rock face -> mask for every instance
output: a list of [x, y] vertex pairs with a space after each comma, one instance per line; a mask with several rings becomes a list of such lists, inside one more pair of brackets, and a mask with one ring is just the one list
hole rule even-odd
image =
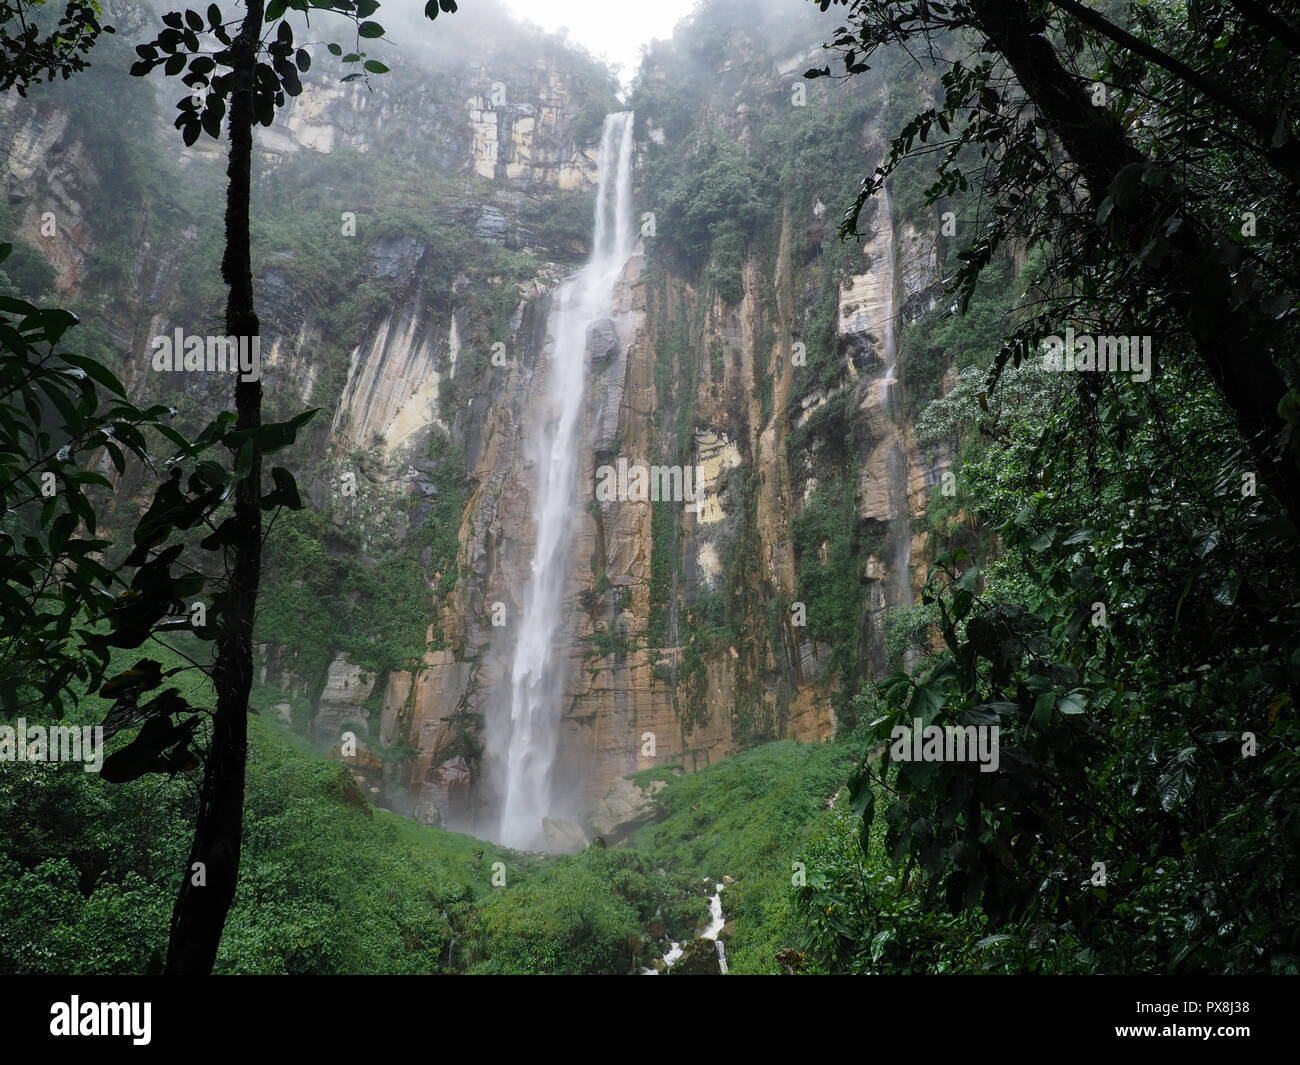
[[465, 104], [472, 133], [471, 155], [474, 171], [482, 177], [541, 182], [566, 190], [576, 189], [595, 181], [596, 161], [593, 152], [573, 145], [561, 146], [552, 141], [567, 96], [566, 87], [557, 79], [545, 76], [545, 71], [533, 88], [531, 101], [513, 105], [507, 104], [508, 92], [504, 83], [495, 83], [490, 94], [470, 97]]
[[[895, 306], [912, 318], [932, 302], [938, 270], [935, 240], [881, 212], [832, 303], [833, 385], [807, 384], [799, 360], [821, 270], [796, 250], [787, 204], [776, 248], [746, 249], [737, 299], [725, 302], [704, 271], [674, 267], [641, 242], [616, 285], [610, 312], [587, 331], [582, 461], [572, 504], [575, 522], [556, 637], [566, 666], [555, 810], [544, 826], [552, 850], [580, 850], [596, 834], [613, 840], [650, 815], [661, 779], [640, 786], [628, 777], [649, 769], [695, 772], [755, 742], [783, 738], [815, 743], [833, 735], [831, 651], [799, 618], [800, 568], [795, 525], [830, 476], [833, 433], [814, 428], [836, 410], [849, 411], [861, 441], [853, 518], [883, 545], [843, 578], [861, 593], [860, 658], [880, 664], [884, 611], [912, 578], [895, 529], [920, 515], [949, 458], [920, 456], [882, 397], [883, 333]], [[453, 224], [495, 252], [529, 250], [545, 262], [531, 278], [496, 268], [475, 276], [447, 276], [438, 248], [419, 232], [359, 235], [367, 278], [393, 295], [359, 334], [338, 343], [346, 365], [326, 365], [327, 314], [273, 262], [258, 278], [268, 396], [327, 407], [329, 429], [314, 441], [299, 482], [319, 508], [348, 471], [366, 491], [335, 520], [362, 530], [364, 543], [407, 534], [439, 490], [422, 465], [432, 436], [460, 450], [468, 470], [453, 584], [430, 613], [426, 652], [406, 668], [370, 674], [335, 649], [309, 672], [294, 667], [292, 632], [262, 649], [260, 679], [311, 702], [310, 735], [330, 747], [352, 730], [362, 752], [348, 764], [374, 799], [428, 823], [490, 833], [497, 785], [482, 741], [509, 688], [511, 643], [534, 552], [536, 462], [524, 428], [544, 418], [554, 288], [573, 267], [569, 235], [543, 239], [537, 196], [590, 196], [599, 166], [599, 119], [613, 97], [585, 97], [583, 68], [556, 55], [510, 55], [457, 16], [447, 22], [458, 35], [433, 67], [395, 59], [392, 82], [370, 91], [313, 72], [281, 122], [258, 134], [263, 166], [273, 171], [350, 153], [414, 163], [439, 177], [417, 214]], [[55, 266], [61, 290], [76, 292], [96, 235], [78, 210], [97, 168], [58, 107], [21, 112], [10, 98], [0, 100], [0, 123], [13, 133], [3, 175], [23, 233]], [[699, 119], [717, 137], [746, 145], [757, 109], [787, 106], [791, 74], [821, 53], [801, 46], [766, 59], [746, 34], [725, 58]], [[185, 235], [172, 248], [144, 248], [113, 330], [137, 364], [149, 338], [172, 328]], [[666, 502], [595, 499], [597, 469], [622, 458], [630, 465], [689, 467], [700, 472], [693, 498]], [[669, 150], [688, 136], [663, 114], [639, 124], [642, 150]], [[703, 971], [718, 964], [712, 941], [696, 941], [672, 972], [688, 972], [692, 948]], [[51, 203], [60, 218], [56, 236], [38, 244], [42, 212]], [[668, 73], [648, 65], [648, 81], [669, 87]], [[644, 187], [635, 194], [637, 212], [654, 208]], [[865, 129], [859, 143], [880, 145], [880, 130]], [[184, 165], [205, 165], [199, 150]]]
[[[760, 300], [757, 272], [749, 271], [746, 297], [732, 308], [705, 302], [686, 280], [671, 278], [654, 289], [644, 281], [644, 252], [638, 248], [616, 288], [612, 315], [589, 329], [586, 357], [589, 366], [584, 429], [588, 459], [572, 504], [577, 523], [566, 573], [566, 611], [557, 622], [569, 664], [558, 772], [573, 817], [610, 837], [649, 813], [652, 795], [624, 778], [637, 771], [674, 763], [694, 772], [763, 737], [823, 740], [836, 727], [822, 673], [826, 652], [794, 624], [781, 624], [778, 643], [769, 639], [769, 612], [794, 600], [798, 583], [790, 537], [796, 456], [786, 452], [787, 422], [742, 399], [761, 375], [776, 374], [773, 409], [785, 409], [792, 386], [788, 355], [755, 344], [767, 323], [795, 311]], [[500, 712], [508, 691], [509, 639], [491, 625], [488, 603], [505, 603], [507, 617], [516, 617], [533, 552], [533, 470], [522, 427], [544, 416], [545, 328], [535, 338], [514, 334], [509, 345], [521, 358], [508, 369], [484, 414], [472, 473], [479, 485], [462, 522], [461, 580], [438, 618], [453, 650], [430, 654], [417, 675], [392, 674], [390, 699], [401, 697], [403, 713], [386, 715], [384, 742], [436, 750], [439, 731], [462, 710], [486, 718]], [[668, 606], [661, 643], [651, 640], [652, 616], [666, 604], [652, 602], [653, 503], [594, 500], [595, 470], [617, 456], [632, 464], [654, 464], [662, 455], [655, 414], [668, 403], [656, 388], [654, 368], [676, 316], [700, 316], [703, 334], [720, 338], [723, 350], [721, 379], [700, 375], [690, 458], [701, 469], [700, 495], [671, 516], [680, 536], [681, 600]], [[871, 441], [858, 488], [858, 513], [866, 523], [889, 527], [909, 486], [887, 462], [904, 432], [892, 423], [880, 395], [880, 320], [888, 313], [890, 261], [872, 252], [893, 237], [879, 232], [863, 253], [863, 271], [843, 290], [840, 323], [852, 382], [848, 395]], [[750, 543], [754, 563], [744, 580], [758, 593], [740, 625], [748, 640], [694, 658], [680, 611], [723, 591], [728, 563]], [[422, 817], [435, 804], [452, 824], [484, 832], [491, 824], [494, 781], [484, 765], [457, 809], [444, 807], [438, 757], [421, 754], [402, 769], [402, 784]], [[863, 574], [878, 651], [895, 555], [870, 556]], [[755, 491], [754, 511], [746, 513], [741, 490], [748, 483]], [[777, 269], [794, 271], [783, 254]]]
[[[456, 327], [454, 317], [446, 337], [434, 335], [434, 326], [417, 309], [424, 303], [418, 280], [412, 298], [387, 316], [364, 345], [353, 350], [345, 388], [334, 416], [331, 434], [337, 444], [350, 450], [379, 443], [390, 456], [419, 433], [426, 435], [431, 426], [444, 427], [438, 411], [438, 388], [442, 375], [438, 368], [443, 352], [452, 350]], [[445, 372], [454, 376], [454, 362]]]
[[621, 777], [612, 783], [609, 789], [596, 804], [590, 815], [590, 823], [593, 831], [604, 837], [611, 843], [617, 842], [620, 834], [651, 816], [654, 810], [653, 796], [665, 786], [666, 782], [659, 780], [650, 781], [644, 788], [627, 778]]
[[312, 723], [313, 738], [324, 743], [338, 743], [341, 735], [349, 725], [364, 721], [368, 715], [365, 706], [375, 685], [375, 678], [350, 662], [345, 654], [338, 654], [330, 664], [323, 687], [317, 701]]
[[542, 818], [542, 824], [547, 850], [552, 853], [567, 854], [575, 854], [587, 848], [590, 843], [580, 825], [572, 821], [555, 818]]

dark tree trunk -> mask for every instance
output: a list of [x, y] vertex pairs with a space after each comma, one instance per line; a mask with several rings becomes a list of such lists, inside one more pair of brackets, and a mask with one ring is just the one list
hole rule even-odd
[[[1254, 469], [1260, 480], [1271, 486], [1290, 520], [1300, 528], [1300, 467], [1283, 447], [1285, 423], [1277, 408], [1288, 388], [1271, 356], [1275, 341], [1268, 319], [1255, 300], [1239, 303], [1227, 267], [1221, 262], [1211, 234], [1186, 213], [1182, 226], [1168, 239], [1170, 251], [1160, 266], [1156, 279], [1169, 291], [1217, 388], [1233, 412], [1238, 427], [1251, 452]], [[1133, 145], [1113, 115], [1092, 103], [1060, 61], [1048, 40], [1034, 29], [1024, 0], [973, 0], [976, 24], [1006, 61], [1046, 125], [1052, 130], [1085, 180], [1094, 205], [1106, 195], [1119, 171], [1129, 164], [1149, 162]], [[1135, 253], [1137, 237], [1179, 214], [1183, 205], [1166, 190], [1140, 188], [1141, 203], [1117, 227], [1127, 255]]]
[[[254, 445], [252, 468], [238, 486], [234, 497], [235, 539], [227, 548], [230, 565], [227, 591], [223, 599], [213, 678], [217, 699], [192, 848], [173, 913], [165, 972], [169, 974], [210, 974], [236, 889], [241, 851], [247, 736], [247, 707], [253, 672], [252, 629], [260, 572], [261, 535], [260, 496], [260, 450]], [[247, 12], [241, 31], [231, 46], [234, 80], [230, 106], [226, 238], [222, 274], [229, 287], [225, 328], [229, 336], [254, 338], [261, 333], [253, 298], [249, 226], [253, 120], [253, 81], [265, 0], [247, 0]], [[238, 380], [235, 388], [236, 430], [252, 430], [261, 425], [261, 376], [253, 381]], [[196, 884], [195, 863], [202, 863], [207, 884]]]

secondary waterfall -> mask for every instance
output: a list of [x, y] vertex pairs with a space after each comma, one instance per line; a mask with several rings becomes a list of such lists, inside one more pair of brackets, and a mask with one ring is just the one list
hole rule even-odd
[[879, 403], [894, 425], [894, 441], [887, 454], [891, 507], [890, 536], [892, 551], [890, 566], [890, 607], [911, 605], [913, 596], [910, 575], [910, 510], [907, 461], [902, 441], [902, 417], [895, 391], [897, 359], [897, 324], [899, 316], [894, 232], [891, 203], [887, 189], [882, 186], [877, 217], [882, 234], [883, 258], [887, 264], [888, 292], [881, 339], [883, 367], [880, 376]]
[[[728, 971], [725, 947], [719, 936], [726, 923], [721, 904], [721, 894], [725, 887], [724, 882], [716, 882], [714, 894], [709, 897], [710, 915], [709, 923], [699, 934], [699, 938], [712, 941], [717, 955], [720, 973], [726, 975]], [[665, 973], [682, 957], [684, 950], [680, 942], [672, 941], [669, 950], [662, 958]], [[644, 966], [640, 971], [640, 975], [658, 975], [658, 969]]]
[[608, 316], [614, 285], [633, 249], [631, 187], [633, 112], [607, 115], [603, 128], [591, 255], [583, 268], [559, 287], [552, 313], [545, 424], [537, 426], [531, 449], [538, 473], [533, 502], [536, 524], [536, 546], [511, 668], [508, 731], [504, 755], [495, 756], [503, 767], [499, 839], [505, 845], [521, 848], [541, 848], [543, 819], [550, 815], [553, 800], [552, 775], [557, 749], [564, 683], [555, 641], [562, 631], [567, 564], [576, 515], [575, 480], [582, 450], [580, 432], [585, 395], [585, 358], [588, 328], [593, 320]]
[[881, 385], [879, 399], [881, 408], [891, 412], [897, 407], [893, 400], [893, 386], [898, 382], [895, 374], [897, 360], [896, 317], [898, 313], [896, 291], [894, 231], [892, 220], [892, 206], [887, 189], [882, 185], [879, 194], [879, 204], [877, 212], [877, 223], [881, 232], [882, 257], [887, 264], [886, 271], [888, 277], [886, 311], [882, 325], [881, 352], [884, 365], [880, 380]]

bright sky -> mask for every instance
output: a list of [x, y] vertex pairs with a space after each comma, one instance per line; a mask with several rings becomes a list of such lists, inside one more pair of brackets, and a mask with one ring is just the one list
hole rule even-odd
[[670, 37], [675, 24], [694, 8], [696, 0], [551, 0], [506, 0], [507, 5], [516, 16], [552, 31], [567, 27], [569, 40], [581, 45], [593, 54], [621, 66], [620, 76], [624, 85], [628, 84], [635, 73], [642, 45], [653, 39]]

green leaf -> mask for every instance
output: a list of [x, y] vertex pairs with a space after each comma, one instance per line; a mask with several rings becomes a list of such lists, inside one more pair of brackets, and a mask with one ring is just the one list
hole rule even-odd
[[1191, 546], [1194, 554], [1199, 558], [1204, 558], [1216, 548], [1221, 540], [1221, 530], [1215, 526], [1199, 531], [1194, 535]]
[[1213, 596], [1215, 602], [1224, 606], [1232, 606], [1236, 601], [1241, 585], [1241, 577], [1232, 577], [1224, 580], [1216, 589]]
[[102, 364], [91, 358], [84, 356], [64, 353], [62, 357], [65, 362], [82, 370], [93, 380], [115, 394], [125, 399], [126, 395], [124, 387], [115, 375]]
[[129, 669], [114, 676], [104, 683], [99, 692], [100, 697], [111, 698], [128, 689], [134, 688], [141, 692], [150, 690], [161, 684], [161, 663], [152, 659], [140, 659]]
[[214, 551], [234, 544], [238, 538], [242, 525], [231, 516], [222, 521], [217, 528], [200, 542], [200, 547], [207, 551]]
[[953, 595], [952, 614], [955, 621], [963, 620], [968, 614], [973, 603], [973, 595], [968, 589], [960, 589]]
[[261, 499], [261, 509], [268, 510], [280, 506], [293, 510], [302, 510], [303, 506], [293, 475], [286, 469], [277, 466], [271, 469], [271, 476], [276, 488]]
[[896, 929], [888, 928], [877, 933], [871, 940], [871, 956], [872, 964], [878, 964], [887, 947], [896, 937]]
[[112, 482], [101, 474], [93, 471], [84, 471], [69, 475], [66, 479], [68, 483], [83, 484], [92, 484], [111, 489], [113, 488]]
[[79, 319], [72, 313], [61, 308], [39, 309], [34, 316], [35, 322], [41, 329], [44, 335], [43, 339], [51, 344], [56, 343], [61, 339], [65, 332], [73, 326], [79, 324]]
[[114, 783], [122, 783], [137, 779], [147, 773], [167, 771], [174, 768], [180, 747], [187, 743], [198, 723], [197, 718], [179, 726], [174, 724], [168, 716], [155, 716], [146, 721], [133, 741], [104, 760], [99, 776], [104, 780]]
[[367, 60], [364, 65], [365, 70], [370, 73], [377, 74], [384, 74], [389, 72], [389, 68], [382, 63], [376, 60]]
[[224, 100], [218, 96], [209, 96], [207, 106], [202, 113], [201, 122], [202, 128], [214, 139], [220, 139], [222, 122], [224, 118], [226, 107]]
[[1062, 696], [1056, 708], [1064, 715], [1075, 715], [1084, 713], [1087, 706], [1086, 693], [1079, 689]]
[[265, 454], [290, 445], [295, 442], [298, 430], [320, 412], [321, 408], [313, 408], [302, 412], [285, 422], [270, 423], [253, 430], [242, 430], [228, 434], [226, 439], [227, 445], [238, 450], [246, 441], [253, 440]]
[[363, 21], [358, 28], [359, 37], [372, 39], [381, 38], [385, 32], [383, 26], [376, 22], [372, 21]]
[[1092, 586], [1095, 580], [1095, 572], [1092, 566], [1085, 565], [1077, 568], [1070, 574], [1070, 583], [1073, 588], [1080, 591], [1086, 590]]

